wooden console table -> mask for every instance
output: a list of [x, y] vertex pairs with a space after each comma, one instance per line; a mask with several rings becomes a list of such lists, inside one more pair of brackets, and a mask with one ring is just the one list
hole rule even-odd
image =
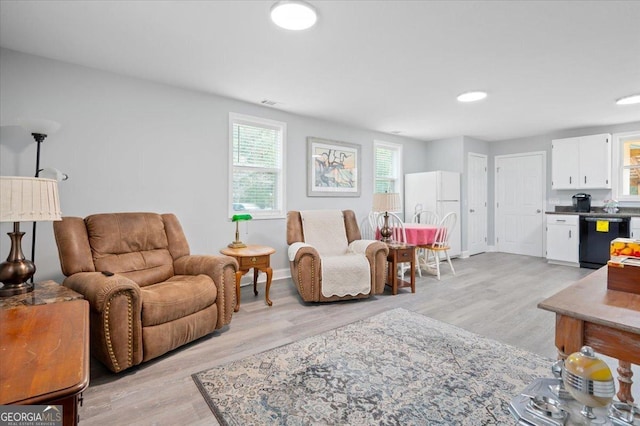
[[2, 354], [2, 367], [0, 371], [0, 405], [63, 405], [63, 425], [75, 425], [78, 421], [78, 413], [77, 409], [81, 393], [89, 384], [89, 303], [84, 300], [73, 300], [60, 303], [53, 303], [0, 309], [0, 354]]
[[566, 358], [569, 354], [579, 351], [584, 344], [590, 346], [597, 352], [619, 360], [618, 374], [619, 388], [617, 396], [620, 401], [632, 403], [634, 399], [631, 392], [632, 380], [631, 364], [640, 365], [640, 294], [636, 294], [611, 290], [607, 290], [607, 267], [605, 266], [538, 304], [539, 308], [556, 313], [556, 332], [555, 343], [561, 358]]

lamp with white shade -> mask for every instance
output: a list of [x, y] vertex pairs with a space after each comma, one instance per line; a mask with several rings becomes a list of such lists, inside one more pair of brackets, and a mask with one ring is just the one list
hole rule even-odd
[[33, 291], [33, 283], [26, 282], [34, 275], [36, 269], [35, 264], [30, 260], [25, 259], [20, 242], [25, 233], [20, 231], [20, 221], [54, 221], [61, 220], [61, 214], [56, 181], [49, 179], [8, 176], [1, 176], [0, 181], [0, 222], [13, 222], [13, 232], [7, 233], [11, 239], [11, 248], [7, 260], [0, 265], [0, 281], [3, 285], [0, 289], [0, 297], [4, 297]]
[[384, 212], [384, 224], [380, 231], [382, 237], [381, 242], [390, 242], [390, 238], [392, 231], [388, 225], [388, 212], [394, 212], [402, 210], [401, 209], [400, 193], [390, 193], [386, 192], [384, 193], [374, 193], [373, 200], [373, 211], [378, 212]]

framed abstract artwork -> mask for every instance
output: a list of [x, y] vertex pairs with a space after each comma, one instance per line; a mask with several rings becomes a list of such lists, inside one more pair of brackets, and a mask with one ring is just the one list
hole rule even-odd
[[308, 196], [327, 197], [360, 197], [360, 145], [312, 137], [307, 137], [308, 167]]

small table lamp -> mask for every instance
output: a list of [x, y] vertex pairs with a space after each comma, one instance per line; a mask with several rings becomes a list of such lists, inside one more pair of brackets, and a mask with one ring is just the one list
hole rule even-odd
[[61, 220], [61, 215], [56, 181], [49, 179], [23, 177], [4, 176], [0, 178], [0, 222], [13, 222], [13, 232], [8, 233], [11, 239], [11, 249], [7, 260], [0, 265], [0, 281], [3, 285], [0, 289], [0, 297], [4, 297], [33, 291], [33, 283], [26, 283], [34, 275], [36, 268], [33, 262], [25, 259], [21, 246], [21, 242], [24, 232], [20, 232], [20, 221], [54, 221]]
[[373, 202], [373, 210], [376, 212], [384, 212], [384, 224], [380, 231], [382, 237], [381, 241], [386, 243], [390, 242], [390, 238], [392, 231], [388, 225], [388, 212], [400, 211], [400, 193], [387, 193], [374, 193]]
[[228, 243], [228, 247], [233, 248], [243, 248], [247, 246], [239, 239], [239, 222], [244, 221], [251, 220], [252, 216], [249, 214], [239, 214], [237, 215], [233, 215], [231, 220], [236, 223], [235, 241], [229, 244]]

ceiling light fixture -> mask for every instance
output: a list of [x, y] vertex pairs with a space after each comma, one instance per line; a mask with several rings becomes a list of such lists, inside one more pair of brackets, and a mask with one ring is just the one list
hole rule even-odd
[[627, 96], [616, 100], [616, 104], [619, 105], [629, 105], [636, 104], [640, 103], [640, 94], [636, 94], [636, 95]]
[[471, 91], [473, 92], [468, 92], [460, 94], [456, 99], [460, 102], [473, 102], [481, 100], [487, 97], [487, 93], [482, 91]]
[[310, 4], [300, 0], [282, 0], [273, 4], [270, 14], [272, 21], [277, 25], [282, 28], [290, 30], [304, 30], [313, 26], [317, 20], [317, 14], [315, 8]]

